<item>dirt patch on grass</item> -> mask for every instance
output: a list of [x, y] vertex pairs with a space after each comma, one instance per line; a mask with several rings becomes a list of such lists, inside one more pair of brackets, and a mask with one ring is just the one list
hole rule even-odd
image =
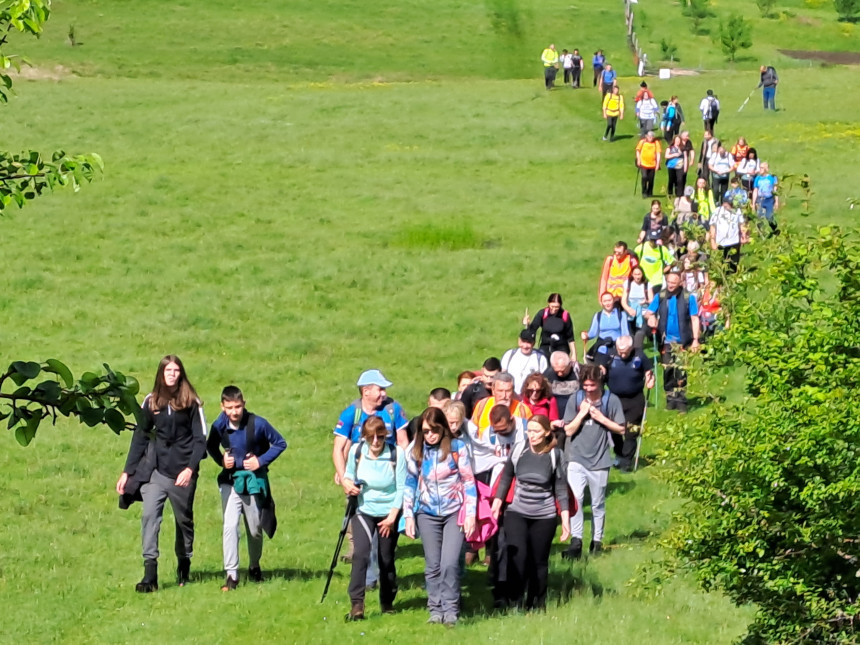
[[840, 52], [807, 50], [790, 50], [780, 49], [779, 52], [792, 58], [803, 60], [819, 60], [830, 64], [851, 65], [860, 65], [860, 52]]
[[73, 76], [72, 71], [62, 65], [58, 65], [52, 68], [48, 68], [22, 65], [20, 72], [14, 69], [9, 69], [10, 77], [22, 79], [39, 81], [44, 80], [59, 81]]

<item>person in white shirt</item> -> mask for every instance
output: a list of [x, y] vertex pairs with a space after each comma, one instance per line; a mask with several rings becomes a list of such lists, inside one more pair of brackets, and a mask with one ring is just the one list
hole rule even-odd
[[570, 83], [573, 87], [573, 55], [565, 48], [560, 58], [564, 74], [564, 83], [566, 84]]
[[655, 130], [659, 115], [659, 105], [651, 92], [646, 90], [636, 105], [636, 112], [639, 118], [640, 130], [640, 136], [645, 136], [647, 132]]
[[514, 377], [514, 391], [519, 395], [526, 377], [533, 373], [543, 373], [549, 365], [546, 357], [538, 350], [534, 350], [535, 334], [529, 329], [525, 329], [520, 332], [518, 343], [518, 348], [506, 351], [502, 358], [502, 370]]
[[710, 240], [711, 248], [715, 251], [722, 251], [724, 260], [727, 264], [727, 270], [732, 273], [736, 272], [740, 256], [741, 245], [748, 242], [748, 234], [745, 219], [740, 209], [733, 208], [730, 198], [724, 197], [721, 205], [710, 217]]
[[706, 131], [714, 132], [714, 128], [718, 119], [720, 108], [720, 104], [718, 98], [714, 95], [713, 90], [709, 89], [700, 103], [699, 108], [702, 114], [704, 127]]

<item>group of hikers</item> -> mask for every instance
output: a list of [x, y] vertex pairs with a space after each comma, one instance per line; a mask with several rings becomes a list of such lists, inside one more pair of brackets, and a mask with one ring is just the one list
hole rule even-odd
[[[592, 515], [589, 554], [603, 550], [606, 490], [612, 466], [624, 472], [637, 468], [640, 433], [646, 418], [648, 396], [657, 383], [653, 360], [646, 352], [649, 340], [661, 365], [667, 410], [687, 412], [685, 357], [729, 320], [720, 314], [719, 276], [737, 270], [742, 246], [750, 237], [749, 221], [768, 223], [771, 235], [779, 232], [772, 214], [778, 206], [777, 180], [742, 136], [730, 148], [716, 139], [708, 117], [698, 157], [688, 131], [680, 131], [678, 97], [671, 97], [663, 114], [665, 153], [653, 130], [653, 95], [643, 81], [635, 103], [644, 135], [635, 149], [644, 197], [652, 197], [654, 174], [666, 161], [671, 215], [653, 198], [633, 247], [619, 240], [604, 262], [597, 294], [600, 306], [579, 336], [558, 292], [532, 317], [526, 309], [516, 346], [457, 377], [457, 389], [433, 388], [422, 413], [409, 420], [400, 404], [388, 395], [392, 384], [378, 369], [365, 370], [357, 379], [358, 398], [343, 409], [335, 426], [332, 456], [335, 480], [349, 499], [344, 525], [349, 528], [349, 620], [364, 619], [366, 590], [378, 588], [381, 613], [394, 613], [397, 592], [396, 553], [400, 534], [422, 539], [429, 622], [452, 625], [459, 621], [461, 584], [464, 568], [477, 562], [482, 548], [495, 608], [545, 608], [550, 551], [560, 521], [562, 542], [571, 540], [562, 557], [577, 560], [586, 549], [583, 508], [588, 488]], [[281, 434], [264, 418], [248, 412], [241, 389], [231, 385], [221, 391], [221, 413], [208, 431], [200, 400], [178, 356], [169, 355], [160, 360], [152, 391], [146, 396], [117, 488], [121, 508], [142, 500], [141, 528], [144, 575], [135, 590], [144, 594], [158, 590], [159, 535], [166, 501], [171, 502], [176, 528], [177, 584], [189, 582], [194, 536], [193, 506], [200, 463], [208, 453], [221, 469], [217, 479], [222, 501], [224, 592], [239, 587], [239, 523], [244, 523], [248, 544], [248, 580], [262, 582], [263, 533], [273, 536], [278, 524], [267, 470], [288, 446]], [[611, 67], [601, 59], [594, 81], [602, 86]], [[604, 96], [619, 96], [614, 78]], [[696, 168], [695, 185], [687, 185], [687, 175]]]

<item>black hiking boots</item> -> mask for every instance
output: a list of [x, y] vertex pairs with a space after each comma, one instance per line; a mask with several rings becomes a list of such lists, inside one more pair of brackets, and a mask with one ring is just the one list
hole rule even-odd
[[150, 559], [144, 561], [144, 577], [135, 587], [135, 591], [139, 593], [150, 593], [158, 590], [157, 560], [148, 560]]

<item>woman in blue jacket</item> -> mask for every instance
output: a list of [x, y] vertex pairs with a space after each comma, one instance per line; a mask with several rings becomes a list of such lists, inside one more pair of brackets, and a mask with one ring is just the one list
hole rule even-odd
[[421, 415], [421, 424], [414, 440], [407, 450], [407, 473], [403, 504], [407, 537], [416, 538], [416, 524], [421, 534], [425, 557], [425, 575], [430, 623], [456, 624], [459, 614], [460, 590], [460, 571], [459, 562], [465, 536], [471, 535], [475, 530], [477, 494], [469, 453], [464, 442], [453, 437], [443, 410], [428, 407]]

